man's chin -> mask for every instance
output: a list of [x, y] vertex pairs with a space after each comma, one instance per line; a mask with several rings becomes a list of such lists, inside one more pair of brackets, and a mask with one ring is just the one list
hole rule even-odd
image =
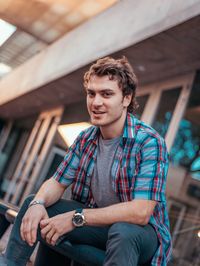
[[91, 122], [92, 125], [96, 126], [100, 126], [103, 125], [99, 122], [96, 122], [95, 120], [95, 122]]
[[94, 119], [90, 119], [92, 120], [90, 121], [92, 125], [97, 126], [103, 126], [104, 125], [103, 121], [99, 121]]

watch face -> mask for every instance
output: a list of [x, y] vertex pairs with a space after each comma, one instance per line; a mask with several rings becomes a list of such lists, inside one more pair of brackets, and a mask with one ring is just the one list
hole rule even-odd
[[78, 213], [74, 214], [72, 221], [75, 226], [78, 227], [83, 226], [84, 222], [84, 219], [82, 214]]

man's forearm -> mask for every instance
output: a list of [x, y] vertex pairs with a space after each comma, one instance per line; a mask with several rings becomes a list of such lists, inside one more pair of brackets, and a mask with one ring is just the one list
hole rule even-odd
[[147, 224], [151, 215], [156, 204], [157, 203], [153, 201], [141, 200], [134, 201], [133, 199], [133, 201], [120, 203], [103, 208], [89, 209], [85, 209], [84, 212], [86, 219], [87, 224], [93, 226], [100, 226], [109, 225], [118, 222], [126, 222], [143, 225]]
[[52, 178], [49, 179], [43, 183], [36, 195], [35, 194], [34, 200], [43, 200], [45, 204], [46, 208], [47, 207], [53, 204], [61, 198], [66, 188], [67, 187], [65, 187]]

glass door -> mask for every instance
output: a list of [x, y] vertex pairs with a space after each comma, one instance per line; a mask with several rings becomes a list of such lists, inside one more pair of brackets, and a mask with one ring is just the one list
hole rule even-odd
[[142, 103], [141, 109], [139, 109], [139, 113], [138, 117], [143, 121], [150, 125], [158, 131], [165, 139], [169, 150], [170, 150], [177, 132], [179, 124], [185, 110], [189, 97], [191, 90], [191, 86], [194, 78], [194, 74], [192, 74], [177, 78], [173, 79], [169, 81], [165, 81], [153, 84], [139, 88], [137, 96], [138, 101]]

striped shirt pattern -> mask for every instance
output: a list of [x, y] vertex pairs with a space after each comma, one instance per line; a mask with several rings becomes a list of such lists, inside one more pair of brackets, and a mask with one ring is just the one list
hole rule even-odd
[[[119, 198], [121, 202], [130, 201], [134, 199], [139, 199], [154, 200], [158, 202], [151, 217], [149, 222], [156, 230], [159, 241], [159, 246], [152, 260], [151, 266], [165, 266], [170, 258], [172, 250], [171, 239], [169, 229], [169, 220], [167, 210], [165, 191], [166, 189], [166, 180], [168, 168], [168, 153], [164, 139], [151, 127], [133, 116], [128, 112], [125, 124], [122, 138], [116, 152], [111, 170], [112, 186]], [[72, 199], [83, 203], [88, 207], [97, 207], [91, 192], [91, 180], [97, 155], [97, 148], [100, 131], [98, 127], [93, 126], [81, 132], [67, 152], [66, 156], [58, 168], [53, 177], [59, 182], [67, 186], [72, 185]]]

